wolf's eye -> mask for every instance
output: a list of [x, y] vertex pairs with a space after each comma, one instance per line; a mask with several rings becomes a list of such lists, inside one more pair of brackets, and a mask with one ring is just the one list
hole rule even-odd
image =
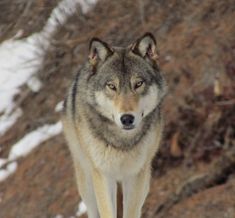
[[116, 89], [115, 85], [111, 83], [107, 83], [107, 85], [106, 86], [110, 89], [114, 91], [116, 91]]
[[134, 87], [136, 89], [137, 89], [143, 85], [144, 81], [140, 81], [136, 83]]

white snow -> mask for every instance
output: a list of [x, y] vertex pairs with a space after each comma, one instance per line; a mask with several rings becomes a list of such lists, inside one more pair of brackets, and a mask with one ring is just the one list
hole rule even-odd
[[77, 0], [79, 3], [83, 12], [83, 13], [87, 13], [97, 1], [98, 0]]
[[38, 49], [35, 44], [31, 43], [32, 39], [30, 37], [24, 40], [13, 40], [11, 39], [4, 42], [0, 45], [0, 73], [1, 71], [0, 78], [0, 112], [11, 111], [14, 107], [13, 99], [16, 94], [20, 92], [20, 87], [25, 84], [26, 81], [37, 71], [38, 67], [42, 60], [42, 56], [38, 54]]
[[84, 214], [85, 212], [86, 214], [87, 208], [84, 202], [82, 201], [81, 201], [78, 206], [78, 209], [76, 213], [76, 217], [77, 215], [78, 217]]
[[9, 163], [6, 167], [6, 169], [1, 169], [0, 172], [0, 182], [4, 180], [9, 176], [15, 172], [17, 168], [17, 164], [16, 162], [13, 162]]
[[[38, 92], [42, 85], [35, 75], [42, 63], [44, 54], [50, 44], [50, 39], [59, 26], [65, 23], [69, 15], [75, 13], [77, 9], [77, 5], [80, 3], [83, 13], [86, 13], [97, 0], [62, 0], [52, 12], [47, 22], [41, 32], [33, 34], [26, 39], [18, 40], [16, 39], [24, 33], [21, 29], [12, 39], [7, 40], [0, 44], [0, 113], [4, 113], [0, 118], [0, 122], [3, 121], [9, 125], [0, 125], [0, 134], [5, 132], [12, 126], [19, 116], [19, 113], [8, 117], [11, 111], [14, 110], [14, 96], [20, 92], [20, 87], [26, 83], [33, 92]], [[5, 129], [2, 127], [5, 126]]]
[[31, 77], [27, 82], [27, 85], [30, 89], [32, 92], [37, 92], [35, 93], [39, 92], [42, 86], [42, 84], [40, 80], [35, 76]]
[[53, 124], [51, 125], [47, 124], [29, 133], [25, 136], [18, 142], [14, 145], [12, 147], [10, 151], [9, 157], [9, 160], [15, 160], [20, 157], [25, 156], [29, 153], [35, 148], [43, 142], [60, 133], [61, 133], [62, 129], [62, 123], [60, 122], [55, 123], [57, 124]]
[[63, 101], [59, 101], [61, 102], [58, 102], [55, 108], [55, 112], [59, 112], [63, 110], [63, 106], [64, 102]]
[[[0, 181], [2, 181], [8, 177], [10, 175], [14, 173], [17, 168], [17, 164], [15, 161], [20, 157], [26, 156], [29, 153], [43, 142], [47, 140], [56, 135], [60, 134], [62, 130], [62, 124], [60, 121], [55, 124], [48, 124], [44, 125], [33, 131], [24, 136], [22, 139], [12, 146], [11, 151], [10, 149], [9, 155], [7, 159], [0, 159]], [[2, 165], [7, 165], [5, 169], [1, 169]]]

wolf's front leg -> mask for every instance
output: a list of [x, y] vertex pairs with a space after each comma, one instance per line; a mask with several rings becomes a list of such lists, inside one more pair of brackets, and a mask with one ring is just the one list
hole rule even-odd
[[115, 180], [107, 176], [96, 170], [94, 170], [92, 174], [93, 178], [93, 184], [97, 202], [99, 214], [100, 214], [100, 218], [116, 218], [117, 214], [117, 204], [116, 200], [117, 190], [117, 185]]
[[142, 171], [136, 175], [131, 176], [127, 178], [122, 181], [123, 197], [123, 217], [126, 218], [140, 218], [141, 216], [141, 210], [149, 190], [150, 176], [150, 166], [146, 166]]
[[88, 218], [99, 218], [99, 216], [97, 208], [96, 200], [94, 192], [92, 182], [92, 178], [90, 174], [84, 172], [81, 167], [77, 167], [79, 166], [78, 164], [75, 168], [76, 175], [78, 188], [83, 201], [87, 207]]

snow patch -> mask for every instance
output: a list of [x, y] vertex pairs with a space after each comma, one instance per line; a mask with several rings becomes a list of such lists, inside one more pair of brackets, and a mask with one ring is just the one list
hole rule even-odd
[[36, 93], [39, 92], [42, 86], [42, 84], [40, 80], [35, 76], [31, 77], [27, 82], [27, 86], [31, 89], [30, 90]]
[[55, 123], [57, 124], [48, 125], [48, 124], [41, 127], [29, 133], [25, 136], [18, 142], [14, 145], [12, 147], [9, 156], [9, 160], [14, 160], [20, 157], [25, 156], [28, 154], [35, 148], [43, 142], [56, 135], [57, 135], [62, 132], [62, 123], [60, 122]]
[[87, 13], [93, 6], [98, 1], [96, 0], [77, 0], [79, 3], [83, 12], [83, 13]]
[[7, 169], [1, 169], [0, 172], [0, 182], [4, 180], [16, 171], [17, 167], [17, 163], [16, 162], [12, 162], [8, 164], [6, 168]]
[[55, 112], [60, 112], [64, 109], [63, 108], [64, 101], [60, 101], [59, 104], [58, 102], [55, 108]]
[[78, 206], [78, 209], [76, 213], [76, 217], [77, 215], [78, 217], [82, 215], [87, 212], [87, 208], [84, 202], [82, 201], [81, 201]]
[[[20, 157], [26, 156], [29, 153], [43, 142], [61, 133], [62, 131], [62, 124], [60, 121], [55, 124], [47, 124], [31, 132], [26, 135], [19, 141], [15, 144], [12, 147], [9, 153], [9, 155], [7, 159], [0, 159], [0, 181], [2, 181], [8, 177], [10, 175], [14, 173], [17, 168], [17, 164], [15, 161]], [[3, 166], [7, 164], [6, 169], [1, 169], [2, 165]]]
[[1, 71], [0, 78], [0, 112], [13, 110], [14, 106], [13, 99], [15, 95], [19, 93], [21, 87], [31, 76], [35, 72], [40, 61], [40, 57], [35, 56], [36, 47], [29, 43], [28, 44], [29, 39], [19, 41], [10, 39], [4, 42], [0, 45], [0, 73]]

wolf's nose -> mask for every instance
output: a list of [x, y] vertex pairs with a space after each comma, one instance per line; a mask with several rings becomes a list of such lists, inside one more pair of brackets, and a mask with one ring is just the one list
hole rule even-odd
[[134, 116], [130, 114], [125, 114], [123, 115], [122, 115], [120, 119], [123, 125], [126, 126], [131, 126], [134, 122]]

